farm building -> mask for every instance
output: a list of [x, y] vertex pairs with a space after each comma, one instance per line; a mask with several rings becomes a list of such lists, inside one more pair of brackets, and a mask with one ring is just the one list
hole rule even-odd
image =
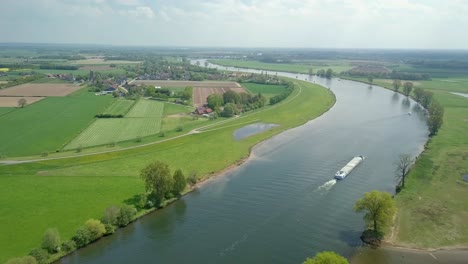
[[197, 107], [194, 112], [194, 113], [199, 115], [208, 114], [212, 113], [214, 111], [210, 108], [206, 107]]

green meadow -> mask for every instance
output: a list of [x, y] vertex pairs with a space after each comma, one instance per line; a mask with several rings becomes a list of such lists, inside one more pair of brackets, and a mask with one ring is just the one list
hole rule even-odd
[[[39, 245], [44, 230], [50, 227], [58, 227], [64, 239], [69, 239], [76, 228], [89, 218], [99, 218], [107, 206], [121, 203], [135, 195], [144, 192], [143, 184], [138, 177], [140, 170], [149, 163], [155, 160], [166, 161], [172, 169], [179, 168], [185, 173], [194, 172], [202, 179], [248, 156], [250, 148], [257, 143], [285, 130], [302, 124], [320, 115], [334, 104], [334, 98], [331, 92], [319, 86], [299, 81], [300, 85], [285, 101], [276, 105], [235, 118], [216, 123], [205, 132], [188, 135], [151, 145], [114, 152], [21, 164], [0, 166], [0, 187], [2, 211], [0, 218], [0, 241], [6, 241], [3, 245], [7, 250], [0, 251], [0, 262], [11, 257], [26, 254], [31, 248]], [[253, 122], [277, 123], [281, 126], [236, 142], [231, 135], [235, 130]], [[206, 153], [210, 153], [216, 148], [216, 154], [206, 158]]]
[[257, 94], [260, 93], [268, 99], [285, 91], [286, 87], [287, 86], [279, 85], [258, 84], [254, 83], [242, 83], [242, 86], [246, 88], [247, 90], [253, 94]]
[[125, 115], [131, 109], [135, 102], [136, 101], [132, 100], [118, 99], [120, 100], [115, 100], [103, 113], [103, 114], [118, 115]]
[[21, 156], [44, 153], [45, 152], [54, 152], [62, 147], [76, 136], [92, 122], [95, 114], [103, 111], [114, 99], [107, 96], [96, 96], [92, 93], [85, 92], [85, 88], [65, 97], [49, 97], [31, 105], [25, 107], [0, 116], [0, 123], [3, 127], [0, 131], [0, 153], [9, 156]]

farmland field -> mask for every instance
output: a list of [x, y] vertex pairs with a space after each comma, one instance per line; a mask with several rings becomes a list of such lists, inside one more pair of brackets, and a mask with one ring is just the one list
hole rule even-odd
[[27, 104], [25, 105], [30, 105], [43, 99], [45, 99], [45, 97], [6, 97], [0, 96], [0, 107], [18, 107], [18, 101], [22, 98], [26, 99]]
[[240, 87], [232, 88], [221, 88], [199, 87], [195, 87], [193, 90], [193, 99], [194, 105], [195, 107], [199, 107], [205, 105], [207, 102], [207, 97], [211, 94], [222, 94], [230, 90], [239, 93], [246, 92], [244, 88]]
[[163, 112], [164, 116], [176, 114], [185, 113], [191, 112], [193, 109], [179, 104], [167, 103], [165, 103], [164, 106], [164, 110]]
[[102, 71], [111, 70], [115, 68], [108, 65], [85, 65], [87, 66], [83, 66], [79, 67], [79, 70], [97, 71]]
[[[124, 118], [120, 118], [98, 119], [94, 122], [85, 130], [68, 144], [64, 149], [75, 149], [79, 147], [85, 147], [103, 145], [123, 141], [135, 139], [139, 137], [144, 137], [157, 134], [161, 129], [161, 123], [164, 107], [164, 103], [152, 100], [140, 99], [137, 103], [136, 102]], [[131, 101], [129, 100], [120, 100], [123, 101]]]
[[134, 104], [136, 102], [133, 100], [120, 100], [120, 99], [113, 102], [104, 112], [103, 114], [118, 115], [125, 115]]
[[249, 91], [254, 94], [260, 93], [268, 99], [285, 91], [286, 87], [287, 86], [281, 85], [270, 85], [266, 84], [246, 83], [241, 84]]
[[0, 96], [65, 96], [71, 93], [80, 89], [82, 87], [75, 85], [56, 83], [27, 83], [0, 90]]
[[232, 87], [233, 88], [240, 87], [240, 86], [237, 82], [215, 81], [175, 81], [153, 80], [136, 80], [132, 82], [132, 84], [141, 85], [141, 84], [148, 85], [154, 85], [164, 87], [184, 87], [188, 86], [197, 87], [207, 87], [224, 88], [228, 88]]
[[16, 109], [17, 108], [9, 107], [1, 107], [0, 110], [0, 116], [4, 115], [11, 112], [12, 111]]
[[0, 131], [0, 153], [9, 156], [17, 156], [24, 155], [39, 154], [46, 151], [50, 152], [59, 149], [70, 140], [91, 123], [95, 114], [104, 110], [112, 100], [112, 97], [96, 96], [92, 93], [82, 92], [65, 97], [50, 97], [28, 106], [24, 108], [20, 108], [8, 114], [0, 116], [0, 123], [2, 128]]
[[164, 105], [164, 103], [152, 100], [148, 100], [142, 99], [135, 104], [125, 117], [129, 117], [136, 118], [140, 117], [147, 118], [159, 118], [162, 116]]
[[143, 137], [156, 134], [160, 132], [161, 124], [161, 118], [110, 118], [106, 119], [98, 119], [89, 127], [69, 144], [64, 149], [74, 149], [80, 147], [85, 147], [108, 144], [128, 140], [132, 140], [138, 137]]

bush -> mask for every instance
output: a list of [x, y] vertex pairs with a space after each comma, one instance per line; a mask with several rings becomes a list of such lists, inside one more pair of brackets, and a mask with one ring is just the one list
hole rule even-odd
[[187, 178], [188, 183], [192, 185], [195, 185], [196, 184], [198, 180], [197, 173], [196, 171], [191, 171], [188, 177]]
[[29, 254], [29, 256], [31, 256], [40, 264], [44, 264], [48, 262], [47, 260], [48, 260], [49, 255], [47, 251], [43, 249], [39, 248], [35, 248], [37, 249], [33, 249]]
[[68, 240], [64, 242], [63, 241], [61, 248], [62, 246], [62, 250], [66, 252], [70, 252], [76, 249], [76, 243], [72, 240]]
[[117, 222], [118, 220], [118, 225], [122, 227], [127, 225], [135, 219], [135, 217], [137, 210], [132, 206], [128, 205], [124, 205], [120, 208], [120, 212]]
[[55, 253], [59, 251], [60, 251], [60, 247], [61, 243], [60, 235], [57, 229], [55, 228], [51, 228], [46, 230], [43, 236], [42, 241], [42, 248], [46, 250], [50, 253]]
[[136, 136], [135, 142], [139, 143], [142, 142], [142, 139], [139, 135], [137, 138]]
[[9, 260], [4, 264], [37, 264], [37, 262], [35, 258], [31, 256], [23, 256], [25, 257], [14, 258]]
[[159, 137], [165, 137], [165, 133], [164, 132], [160, 132], [159, 135]]
[[89, 230], [91, 241], [92, 241], [96, 240], [103, 236], [106, 231], [104, 224], [102, 224], [99, 220], [93, 219], [89, 219], [89, 220], [85, 222], [85, 228]]
[[42, 157], [46, 157], [50, 154], [49, 153], [45, 151], [46, 152], [42, 152], [41, 155]]
[[180, 132], [183, 131], [183, 127], [184, 126], [181, 125], [177, 126], [175, 130], [176, 132]]
[[85, 246], [91, 242], [92, 242], [91, 236], [91, 232], [85, 227], [80, 227], [76, 232], [72, 239], [75, 243], [78, 248], [84, 247]]
[[114, 205], [109, 207], [104, 210], [104, 214], [101, 220], [103, 224], [117, 225], [118, 223], [118, 218], [120, 214], [120, 208]]
[[139, 211], [143, 209], [147, 206], [148, 200], [146, 195], [145, 194], [141, 194], [137, 196], [137, 200], [135, 204], [136, 209]]
[[105, 234], [103, 235], [109, 235], [115, 233], [116, 227], [114, 225], [110, 224], [105, 224]]

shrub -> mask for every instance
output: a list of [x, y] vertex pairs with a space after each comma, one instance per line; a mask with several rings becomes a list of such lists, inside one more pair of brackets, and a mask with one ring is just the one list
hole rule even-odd
[[68, 252], [72, 251], [76, 249], [76, 243], [72, 240], [68, 240], [64, 242], [63, 242], [61, 247], [63, 251]]
[[114, 205], [109, 207], [104, 210], [104, 214], [101, 220], [103, 224], [117, 225], [118, 221], [118, 218], [120, 214], [120, 208]]
[[41, 153], [42, 158], [43, 157], [46, 157], [50, 154], [46, 151], [45, 151]]
[[55, 228], [51, 228], [46, 230], [43, 236], [42, 241], [42, 248], [46, 250], [50, 253], [55, 253], [59, 251], [60, 251], [60, 247], [61, 243], [60, 235], [57, 229]]
[[77, 147], [76, 152], [80, 153], [81, 151], [82, 153], [82, 145], [81, 144]]
[[137, 138], [136, 136], [135, 142], [139, 143], [142, 142], [142, 139], [139, 135]]
[[148, 200], [146, 195], [145, 194], [141, 194], [137, 196], [137, 202], [136, 200], [135, 206], [138, 211], [141, 210], [147, 206], [147, 204]]
[[91, 236], [92, 236], [90, 231], [85, 227], [80, 227], [76, 232], [72, 239], [75, 243], [78, 248], [84, 247], [85, 246], [91, 242], [92, 242]]
[[88, 230], [90, 234], [91, 242], [98, 239], [103, 236], [106, 231], [104, 224], [102, 224], [99, 220], [93, 219], [89, 219], [89, 220], [85, 222], [85, 228], [88, 229]]
[[120, 213], [118, 219], [118, 225], [122, 227], [127, 225], [132, 221], [135, 219], [136, 212], [137, 212], [135, 208], [133, 206], [127, 205], [123, 205], [120, 209]]
[[159, 135], [159, 137], [165, 137], [165, 133], [164, 132], [160, 132]]
[[173, 194], [176, 196], [180, 195], [180, 193], [184, 190], [187, 183], [185, 177], [180, 169], [179, 169], [177, 170], [176, 170], [173, 176], [174, 181], [173, 182]]
[[187, 179], [187, 180], [189, 183], [189, 184], [193, 185], [197, 183], [198, 180], [197, 173], [196, 171], [191, 171]]
[[183, 131], [183, 126], [182, 125], [178, 125], [175, 130], [177, 132], [179, 132]]
[[47, 251], [43, 249], [39, 248], [35, 248], [37, 249], [33, 249], [29, 254], [29, 256], [32, 256], [39, 264], [43, 264], [47, 263], [47, 262], [49, 255]]
[[105, 224], [105, 234], [103, 235], [109, 235], [115, 233], [116, 227], [114, 225], [110, 224]]

